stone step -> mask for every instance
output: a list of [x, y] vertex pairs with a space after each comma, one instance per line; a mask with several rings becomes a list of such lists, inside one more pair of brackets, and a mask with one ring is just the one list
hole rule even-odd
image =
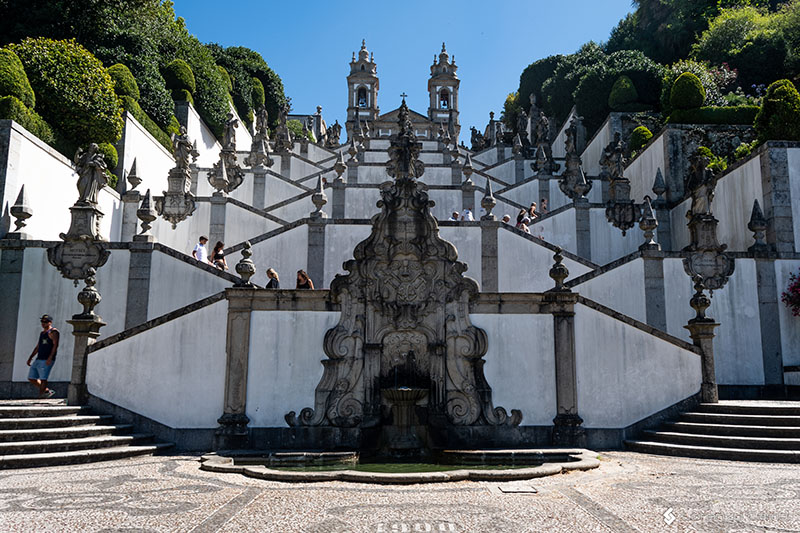
[[747, 425], [733, 424], [711, 424], [688, 422], [674, 422], [665, 424], [661, 427], [667, 431], [696, 434], [706, 434], [726, 436], [755, 437], [782, 438], [800, 438], [800, 427], [782, 426]]
[[23, 441], [0, 443], [0, 455], [29, 454], [50, 453], [113, 447], [142, 444], [152, 439], [152, 435], [142, 434], [134, 434], [132, 435], [110, 435], [65, 439], [55, 439], [36, 441]]
[[800, 451], [786, 450], [770, 450], [701, 446], [664, 443], [648, 441], [625, 441], [626, 447], [633, 451], [662, 455], [724, 460], [785, 463], [800, 463]]
[[0, 419], [13, 418], [27, 418], [50, 417], [84, 414], [92, 414], [92, 408], [85, 406], [47, 405], [15, 406], [0, 405]]
[[746, 403], [730, 402], [723, 402], [712, 404], [700, 404], [697, 409], [699, 412], [721, 414], [759, 415], [782, 416], [800, 416], [800, 402], [787, 402], [750, 402]]
[[724, 414], [697, 412], [688, 412], [681, 415], [681, 421], [711, 424], [740, 425], [777, 426], [785, 426], [800, 427], [800, 416], [786, 415], [764, 415], [742, 414]]
[[108, 423], [113, 421], [113, 417], [109, 415], [71, 415], [69, 416], [37, 417], [31, 418], [12, 418], [0, 419], [0, 430], [15, 429], [29, 429], [51, 427], [64, 427], [103, 423]]
[[93, 425], [47, 428], [4, 430], [0, 430], [0, 443], [10, 442], [77, 438], [94, 437], [105, 435], [123, 434], [132, 430], [133, 426], [125, 424], [120, 424], [116, 425]]
[[0, 456], [0, 469], [37, 467], [73, 464], [119, 459], [156, 453], [168, 449], [174, 445], [168, 443], [155, 443], [150, 445], [132, 446], [119, 446], [108, 448], [81, 450], [63, 452], [8, 455]]
[[697, 434], [661, 431], [645, 431], [641, 438], [646, 441], [701, 446], [706, 446], [728, 448], [760, 449], [767, 450], [800, 450], [800, 438], [778, 438], [731, 436], [708, 434]]

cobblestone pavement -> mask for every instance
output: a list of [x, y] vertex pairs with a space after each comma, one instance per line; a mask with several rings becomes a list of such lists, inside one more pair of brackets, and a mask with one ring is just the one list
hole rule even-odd
[[777, 465], [670, 458], [623, 452], [607, 452], [599, 469], [522, 482], [500, 483], [463, 483], [403, 486], [379, 486], [339, 483], [290, 484], [249, 479], [236, 474], [219, 474], [200, 471], [197, 456], [148, 457], [94, 464], [24, 470], [0, 471], [0, 532], [231, 532], [248, 531], [288, 533], [503, 532], [573, 531], [624, 532], [642, 531], [675, 532], [777, 532], [800, 531], [800, 469], [795, 465]]

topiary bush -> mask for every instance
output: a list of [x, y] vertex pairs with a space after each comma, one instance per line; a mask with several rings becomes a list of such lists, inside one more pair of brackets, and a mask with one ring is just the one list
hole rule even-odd
[[627, 75], [621, 76], [615, 81], [608, 99], [608, 105], [613, 110], [623, 110], [626, 104], [629, 104], [637, 102], [639, 95], [631, 79]]
[[668, 123], [685, 124], [706, 124], [739, 125], [753, 125], [760, 108], [757, 106], [739, 106], [735, 107], [706, 107], [691, 109], [680, 110], [680, 109], [673, 110], [667, 120]]
[[66, 142], [57, 148], [71, 158], [76, 147], [91, 142], [115, 142], [120, 138], [122, 131], [121, 105], [114, 91], [114, 82], [99, 60], [74, 40], [55, 41], [43, 38], [28, 39], [11, 46], [22, 62], [38, 100], [38, 108], [41, 114], [57, 132], [57, 137]]
[[118, 63], [108, 68], [108, 72], [115, 84], [115, 91], [118, 96], [129, 96], [138, 102], [140, 98], [140, 93], [138, 85], [131, 71], [124, 64]]
[[185, 100], [184, 90], [190, 94], [195, 94], [196, 88], [196, 81], [192, 69], [187, 62], [181, 59], [174, 59], [166, 65], [163, 70], [163, 74], [167, 88], [172, 92], [173, 99], [178, 100]]
[[253, 77], [252, 80], [253, 87], [252, 94], [253, 105], [255, 109], [259, 109], [261, 107], [265, 105], [265, 92], [263, 84], [258, 78]]
[[670, 104], [673, 109], [693, 109], [701, 107], [704, 104], [706, 95], [702, 84], [697, 76], [689, 72], [685, 72], [678, 77], [672, 87], [670, 95]]
[[108, 186], [112, 189], [116, 188], [118, 180], [117, 176], [112, 171], [118, 166], [118, 154], [116, 148], [110, 143], [105, 142], [98, 144], [98, 150], [104, 157], [107, 168], [105, 173], [108, 180]]
[[800, 141], [800, 94], [790, 80], [783, 79], [775, 82], [770, 85], [762, 101], [762, 105], [755, 119], [755, 127], [760, 141], [775, 140]]
[[0, 119], [10, 119], [15, 121], [27, 130], [43, 141], [52, 145], [55, 140], [54, 134], [50, 126], [34, 111], [28, 108], [23, 102], [13, 95], [0, 97]]
[[724, 64], [718, 67], [711, 67], [704, 63], [691, 60], [680, 60], [666, 69], [662, 85], [661, 106], [667, 115], [672, 109], [670, 101], [672, 87], [679, 76], [686, 72], [690, 72], [698, 77], [706, 93], [704, 105], [715, 106], [732, 105], [727, 103], [723, 95], [734, 88], [738, 76], [736, 71]]
[[217, 64], [217, 68], [222, 76], [226, 87], [229, 93], [233, 91], [233, 82], [231, 77], [227, 70], [223, 67]]
[[629, 150], [632, 152], [636, 152], [646, 145], [653, 136], [652, 132], [645, 126], [639, 126], [633, 130], [629, 143]]
[[9, 48], [2, 48], [0, 51], [0, 96], [14, 96], [28, 108], [32, 110], [35, 106], [35, 95], [21, 61], [17, 55]]

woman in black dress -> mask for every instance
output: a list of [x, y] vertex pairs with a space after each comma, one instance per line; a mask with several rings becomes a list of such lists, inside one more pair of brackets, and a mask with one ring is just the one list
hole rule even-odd
[[223, 249], [225, 244], [221, 241], [217, 241], [211, 254], [210, 255], [210, 259], [212, 263], [216, 267], [221, 270], [228, 270], [228, 266], [225, 258]]
[[269, 280], [266, 286], [267, 289], [280, 289], [279, 278], [277, 272], [273, 268], [269, 268], [266, 272], [267, 276], [268, 276]]
[[315, 289], [312, 281], [304, 270], [297, 270], [297, 280], [296, 289]]

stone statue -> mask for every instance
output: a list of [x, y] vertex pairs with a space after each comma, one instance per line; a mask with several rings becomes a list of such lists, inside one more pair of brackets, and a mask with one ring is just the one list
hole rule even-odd
[[330, 148], [334, 148], [339, 146], [340, 142], [341, 126], [337, 119], [334, 124], [326, 129], [326, 147]]
[[289, 104], [287, 103], [279, 109], [279, 124], [281, 128], [287, 127], [288, 114], [290, 109]]
[[689, 183], [692, 199], [691, 208], [687, 213], [687, 217], [691, 218], [696, 215], [711, 215], [711, 206], [714, 196], [714, 192], [716, 184], [716, 177], [713, 172], [706, 168], [709, 162], [708, 157], [701, 155], [696, 155], [693, 159], [691, 166]]
[[266, 141], [267, 137], [268, 124], [269, 118], [268, 113], [264, 105], [258, 111], [256, 115], [256, 135], [263, 137]]
[[227, 119], [224, 126], [223, 145], [223, 149], [230, 150], [235, 150], [236, 146], [236, 134], [235, 130], [239, 124], [238, 120], [230, 111], [227, 115]]
[[483, 135], [473, 126], [471, 129], [471, 139], [472, 151], [476, 152], [485, 149], [485, 140]]
[[548, 142], [549, 138], [550, 123], [544, 112], [540, 111], [535, 127], [535, 143], [538, 145]]
[[[616, 132], [613, 140], [605, 150], [603, 156], [609, 155], [607, 161], [609, 177], [612, 180], [622, 179], [624, 175], [624, 170], [627, 162], [624, 154], [625, 148], [622, 142], [620, 133]], [[601, 166], [603, 161], [601, 158]]]
[[174, 154], [177, 164], [176, 168], [188, 170], [190, 166], [190, 158], [196, 159], [199, 154], [198, 154], [189, 138], [185, 127], [181, 126], [180, 131], [178, 135], [173, 134], [172, 138]]
[[77, 184], [79, 195], [78, 204], [97, 206], [98, 198], [99, 191], [109, 182], [106, 174], [107, 168], [103, 154], [99, 152], [99, 146], [95, 143], [91, 143], [86, 151], [80, 148], [77, 151], [74, 160], [76, 171], [79, 177]]
[[526, 144], [528, 133], [527, 131], [528, 127], [529, 118], [527, 113], [523, 110], [521, 110], [518, 115], [517, 120], [517, 130], [523, 143]]
[[568, 154], [577, 154], [576, 138], [577, 134], [577, 128], [574, 119], [566, 130], [565, 133], [566, 138], [565, 143], [565, 152]]

